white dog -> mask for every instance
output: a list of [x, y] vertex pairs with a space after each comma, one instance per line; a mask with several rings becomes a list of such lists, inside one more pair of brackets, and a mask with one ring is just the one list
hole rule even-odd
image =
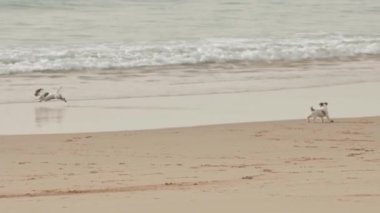
[[326, 102], [322, 103], [322, 102], [319, 104], [321, 108], [319, 109], [313, 109], [315, 108], [311, 107], [311, 113], [307, 118], [308, 122], [310, 122], [310, 118], [313, 118], [313, 122], [315, 122], [316, 118], [320, 118], [323, 124], [325, 116], [329, 122], [334, 122], [334, 121], [330, 119], [328, 110], [327, 105], [328, 107], [328, 103]]
[[60, 94], [60, 90], [63, 88], [61, 87], [56, 91], [55, 95], [54, 93], [44, 92], [44, 89], [40, 88], [35, 91], [34, 95], [39, 97], [39, 102], [45, 102], [56, 99], [57, 100], [61, 100], [65, 102], [67, 102], [65, 98], [65, 97], [62, 96], [62, 94]]

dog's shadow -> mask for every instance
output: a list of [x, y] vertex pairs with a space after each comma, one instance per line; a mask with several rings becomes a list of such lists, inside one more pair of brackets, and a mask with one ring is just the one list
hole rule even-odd
[[35, 107], [35, 123], [40, 127], [52, 124], [60, 124], [62, 121], [65, 115], [65, 107], [59, 107], [37, 106], [39, 107]]

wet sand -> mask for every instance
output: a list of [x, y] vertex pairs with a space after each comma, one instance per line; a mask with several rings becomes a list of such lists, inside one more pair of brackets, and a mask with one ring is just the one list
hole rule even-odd
[[169, 128], [245, 122], [299, 119], [305, 119], [310, 112], [310, 105], [316, 107], [320, 101], [329, 102], [330, 117], [335, 118], [373, 116], [379, 115], [380, 101], [377, 94], [380, 89], [380, 83], [370, 83], [314, 88], [260, 92], [179, 96], [111, 99], [89, 100], [72, 100], [75, 94], [65, 94], [68, 100], [67, 104], [61, 101], [42, 103], [34, 102], [31, 95], [31, 103], [20, 103], [0, 104], [0, 135], [38, 134], [94, 132]]

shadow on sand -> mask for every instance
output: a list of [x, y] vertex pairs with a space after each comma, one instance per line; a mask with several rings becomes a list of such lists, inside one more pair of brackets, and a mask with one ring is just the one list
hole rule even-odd
[[37, 126], [42, 127], [47, 125], [56, 124], [60, 124], [65, 115], [65, 107], [56, 107], [38, 106], [40, 107], [35, 107], [35, 122]]

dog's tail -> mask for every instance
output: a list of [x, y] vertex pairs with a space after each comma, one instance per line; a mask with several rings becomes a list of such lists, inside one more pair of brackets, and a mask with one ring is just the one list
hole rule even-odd
[[312, 106], [311, 109], [310, 107], [311, 111], [315, 111], [315, 110]]

